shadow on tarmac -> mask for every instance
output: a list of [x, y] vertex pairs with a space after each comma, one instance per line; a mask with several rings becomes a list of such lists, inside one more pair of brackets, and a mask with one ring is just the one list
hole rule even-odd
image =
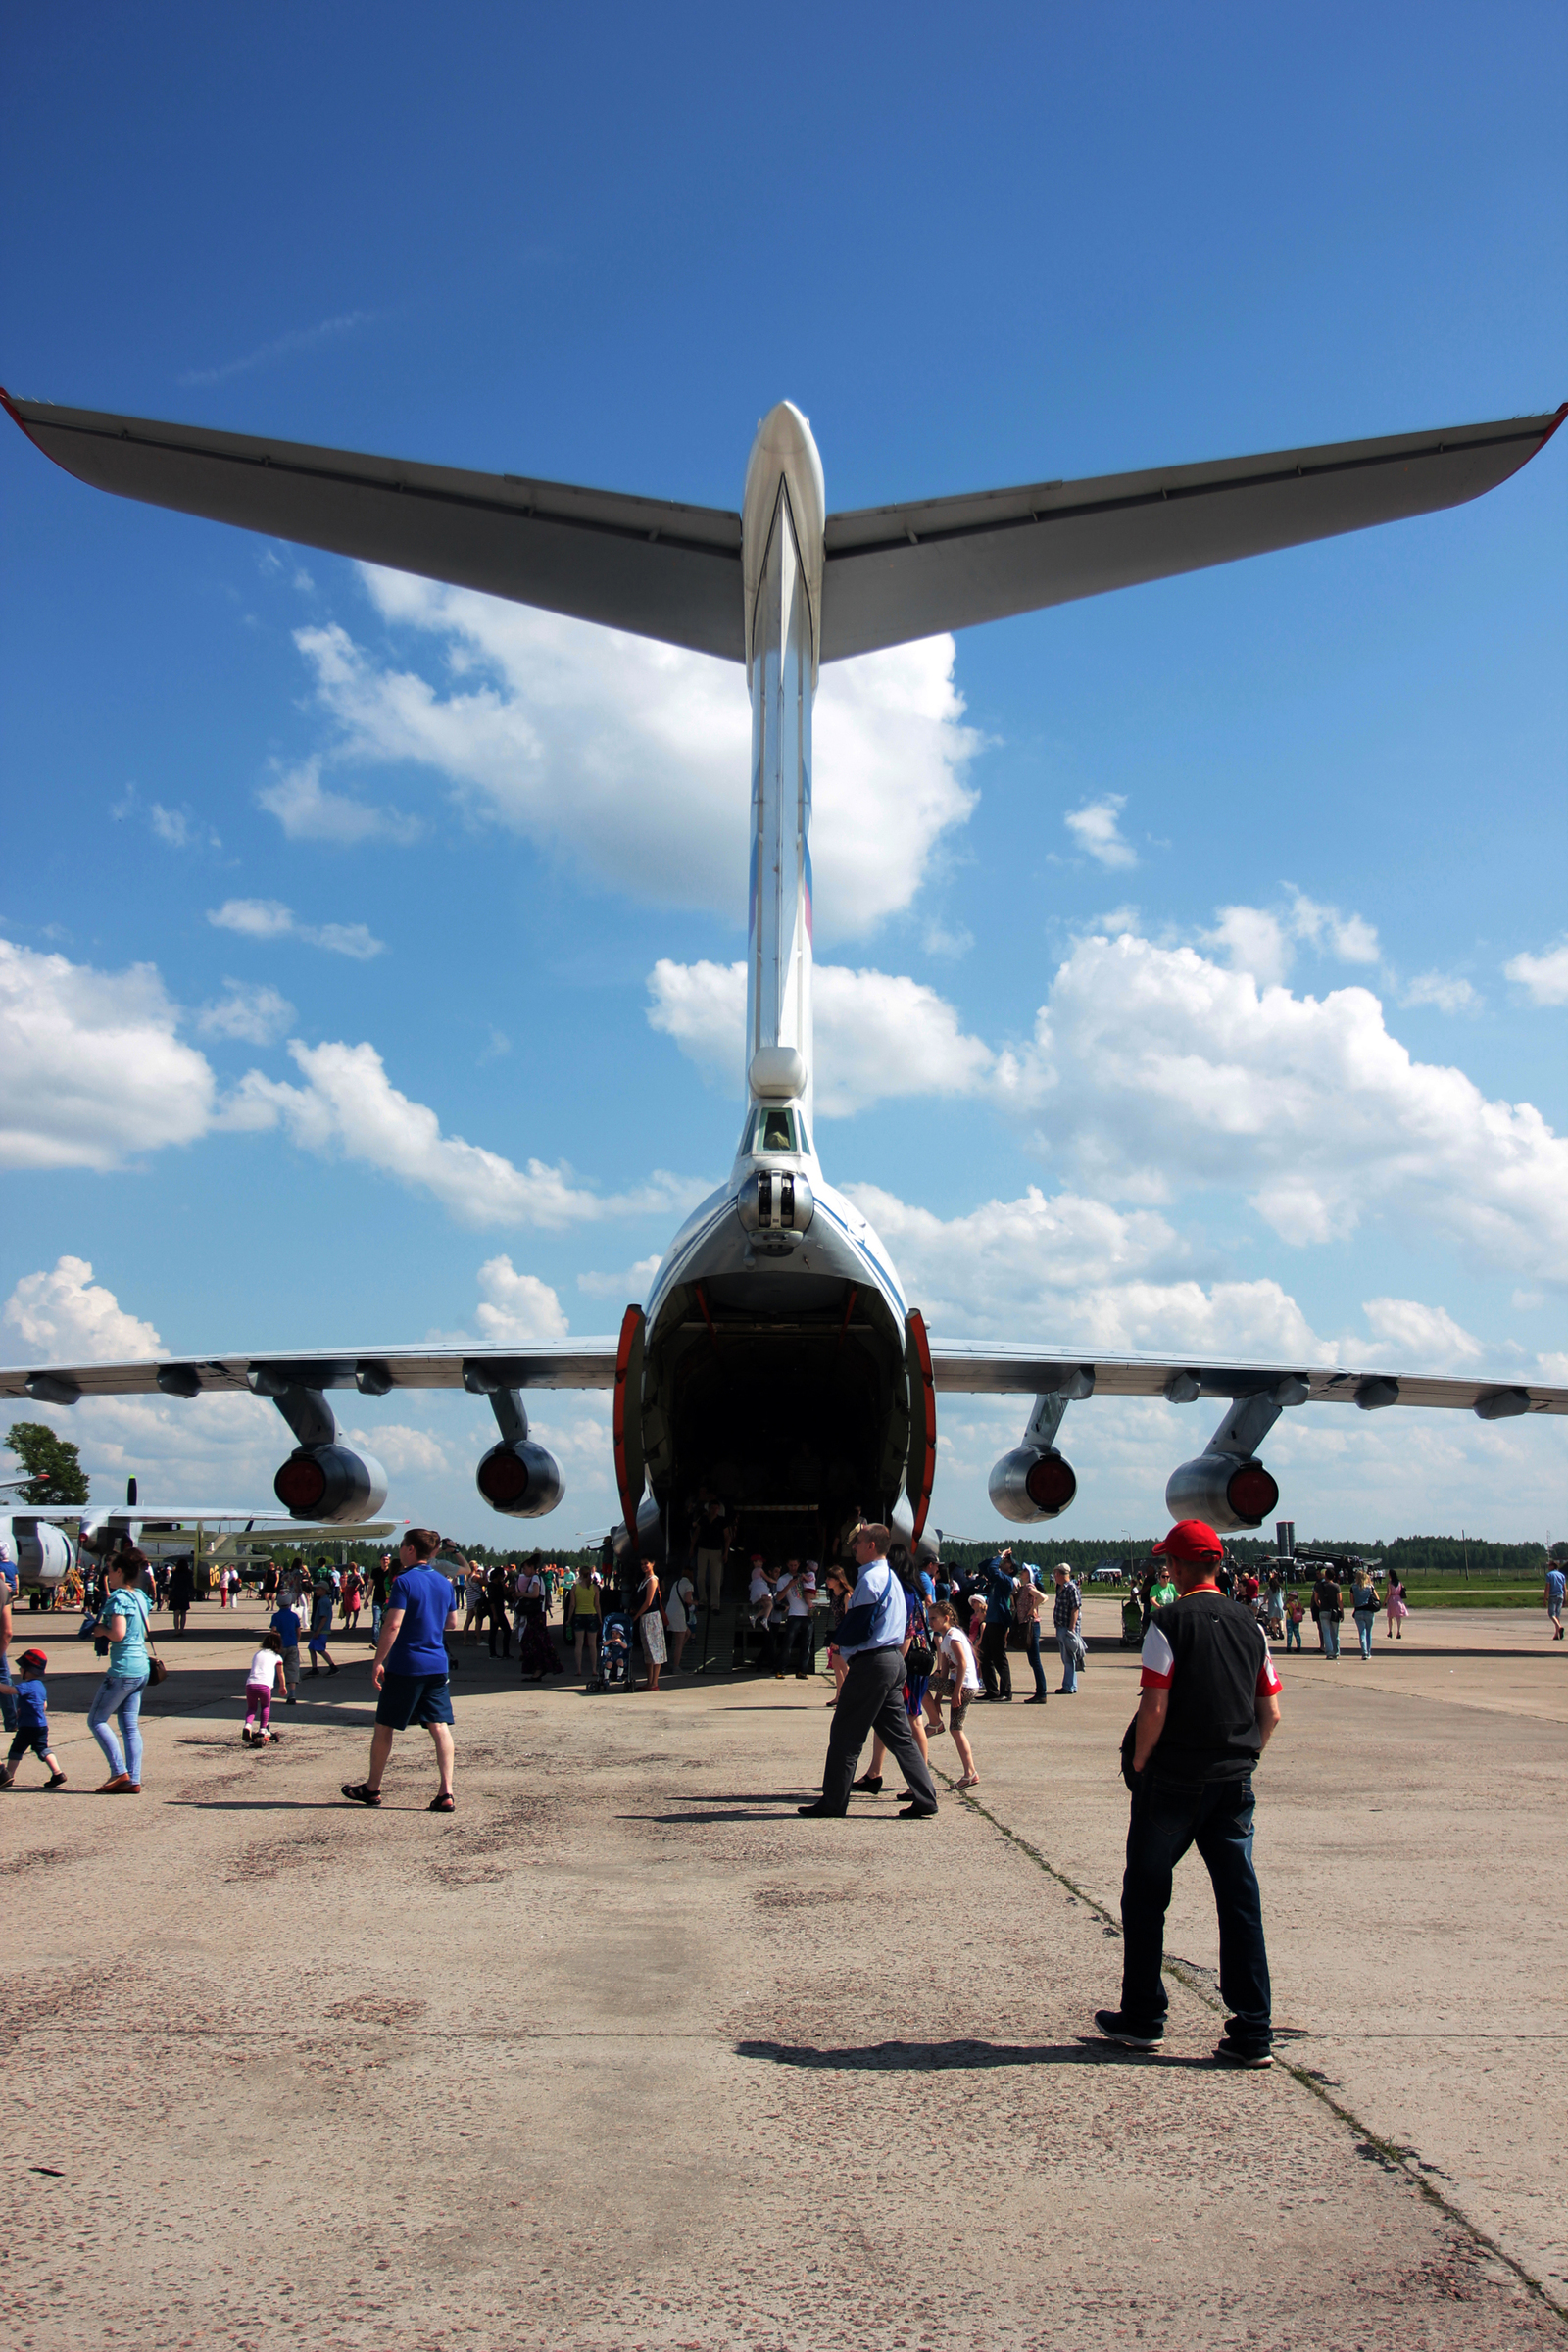
[[734, 2044], [737, 2055], [796, 2068], [858, 2072], [914, 2072], [976, 2071], [1002, 2067], [1105, 2065], [1158, 2066], [1220, 2071], [1212, 2058], [1159, 2052], [1137, 2052], [1102, 2040], [1084, 2040], [1054, 2045], [1014, 2045], [966, 2040], [920, 2043], [895, 2041], [857, 2047], [831, 2048], [745, 2040]]

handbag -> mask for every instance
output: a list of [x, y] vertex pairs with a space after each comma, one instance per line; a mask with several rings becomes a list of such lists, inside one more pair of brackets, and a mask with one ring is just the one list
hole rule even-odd
[[910, 1645], [905, 1654], [906, 1678], [911, 1680], [930, 1676], [934, 1665], [934, 1655], [931, 1649], [916, 1640]]
[[158, 1655], [155, 1648], [149, 1643], [149, 1666], [148, 1687], [155, 1687], [167, 1679], [169, 1672], [168, 1666]]

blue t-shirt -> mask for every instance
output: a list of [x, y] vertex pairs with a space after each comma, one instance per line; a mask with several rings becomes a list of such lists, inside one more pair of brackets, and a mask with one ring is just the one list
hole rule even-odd
[[40, 1678], [30, 1678], [14, 1685], [16, 1707], [19, 1730], [47, 1730], [47, 1701], [45, 1682]]
[[150, 1668], [145, 1637], [151, 1606], [145, 1594], [135, 1586], [122, 1586], [111, 1592], [103, 1614], [106, 1621], [120, 1615], [124, 1621], [125, 1633], [119, 1641], [111, 1641], [109, 1655], [109, 1672], [113, 1675], [131, 1680], [148, 1678]]
[[448, 1616], [453, 1613], [453, 1589], [445, 1574], [423, 1563], [401, 1573], [392, 1580], [387, 1608], [404, 1612], [402, 1625], [383, 1665], [386, 1674], [419, 1676], [446, 1675], [449, 1665], [443, 1638]]
[[284, 1607], [275, 1612], [270, 1621], [270, 1629], [277, 1634], [285, 1649], [298, 1647], [301, 1624], [298, 1614], [292, 1608]]
[[1548, 1593], [1553, 1603], [1560, 1607], [1568, 1591], [1568, 1578], [1560, 1568], [1554, 1567], [1547, 1572], [1546, 1585]]

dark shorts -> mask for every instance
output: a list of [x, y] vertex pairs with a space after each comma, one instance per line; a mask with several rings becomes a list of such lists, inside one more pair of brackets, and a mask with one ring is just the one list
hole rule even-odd
[[448, 1675], [420, 1675], [384, 1674], [375, 1716], [376, 1724], [401, 1731], [416, 1723], [422, 1727], [438, 1723], [452, 1725], [454, 1721]]
[[962, 1729], [972, 1700], [975, 1694], [971, 1691], [964, 1690], [960, 1695], [955, 1695], [950, 1704], [949, 1724], [952, 1731], [958, 1731]]
[[18, 1729], [11, 1741], [7, 1759], [8, 1763], [13, 1765], [29, 1749], [41, 1761], [46, 1761], [49, 1750], [49, 1736], [46, 1728], [23, 1727]]

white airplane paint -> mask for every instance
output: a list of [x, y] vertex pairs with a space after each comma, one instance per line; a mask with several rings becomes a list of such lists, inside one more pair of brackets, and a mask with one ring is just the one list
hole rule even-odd
[[20, 1366], [0, 1373], [0, 1395], [68, 1406], [83, 1395], [247, 1389], [274, 1400], [297, 1441], [275, 1489], [296, 1518], [349, 1522], [379, 1510], [387, 1483], [378, 1463], [340, 1445], [326, 1392], [461, 1385], [492, 1399], [500, 1435], [475, 1476], [492, 1507], [524, 1518], [554, 1509], [564, 1490], [558, 1464], [528, 1434], [528, 1388], [612, 1388], [615, 1470], [627, 1530], [656, 1549], [707, 1483], [761, 1524], [811, 1521], [816, 1542], [856, 1505], [918, 1534], [932, 1498], [938, 1390], [1032, 1396], [1024, 1438], [992, 1471], [993, 1505], [1013, 1520], [1053, 1518], [1072, 1500], [1077, 1481], [1055, 1443], [1067, 1404], [1099, 1394], [1225, 1400], [1219, 1428], [1167, 1484], [1167, 1507], [1225, 1529], [1256, 1526], [1276, 1508], [1279, 1491], [1256, 1451], [1280, 1413], [1312, 1402], [1469, 1408], [1485, 1419], [1568, 1411], [1568, 1388], [1409, 1375], [1390, 1367], [1209, 1362], [1007, 1343], [960, 1348], [931, 1343], [878, 1237], [822, 1174], [813, 1135], [811, 712], [821, 663], [930, 634], [1455, 505], [1497, 487], [1551, 439], [1568, 409], [1528, 418], [833, 514], [808, 421], [787, 402], [760, 420], [738, 514], [0, 398], [21, 428], [65, 469], [101, 488], [744, 662], [753, 711], [744, 1124], [730, 1176], [680, 1228], [643, 1305], [628, 1306], [618, 1339], [508, 1349], [390, 1347], [97, 1365]]

